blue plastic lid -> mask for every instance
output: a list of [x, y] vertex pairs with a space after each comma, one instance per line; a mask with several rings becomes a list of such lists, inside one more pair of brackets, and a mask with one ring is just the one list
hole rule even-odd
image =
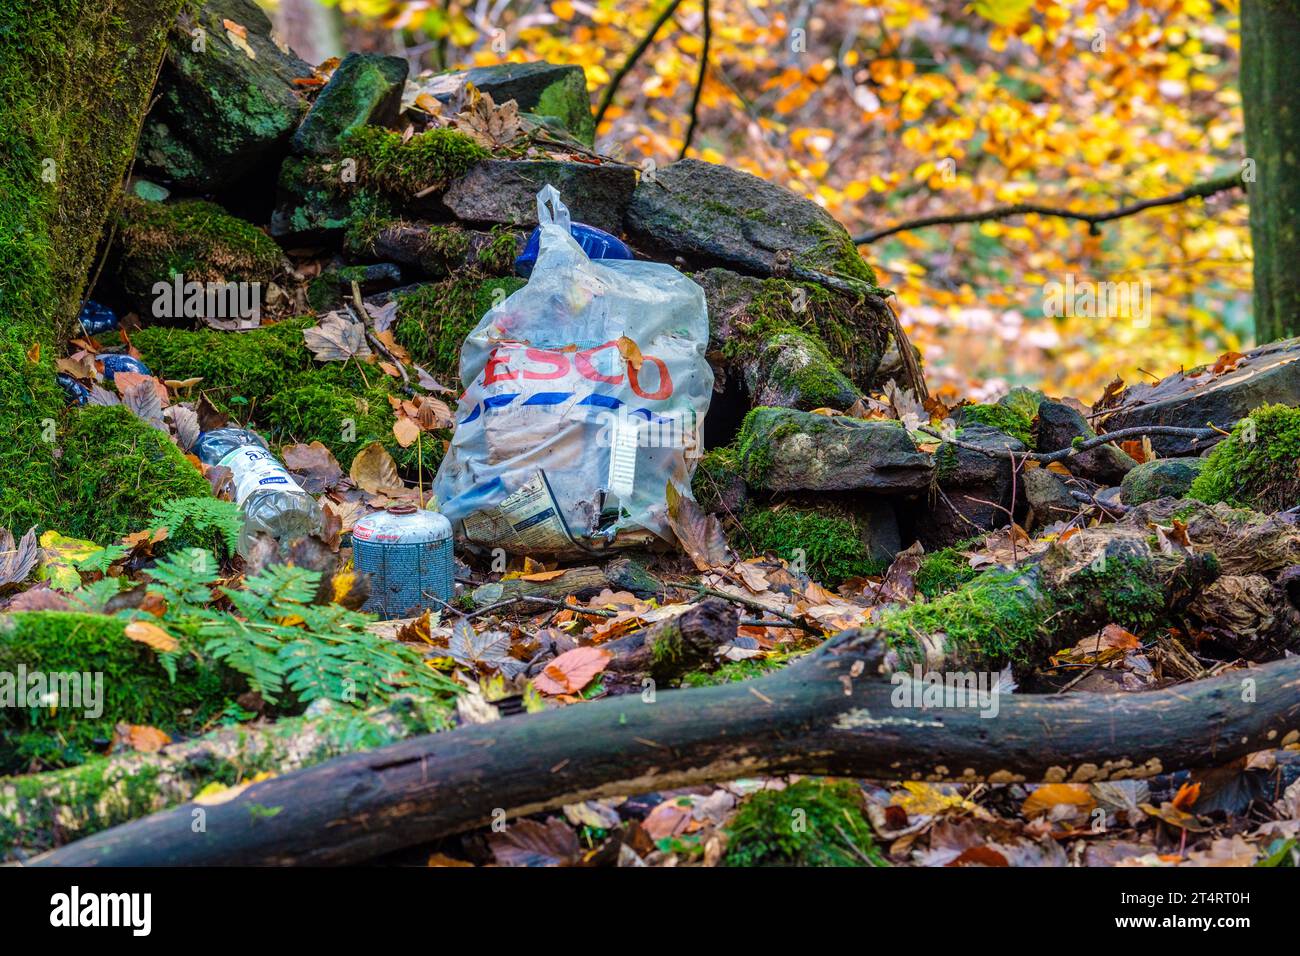
[[[570, 225], [570, 233], [590, 259], [617, 259], [628, 260], [634, 258], [631, 251], [618, 237], [598, 228], [575, 222]], [[530, 276], [539, 254], [540, 240], [540, 226], [533, 230], [522, 253], [515, 261], [515, 271], [518, 276], [526, 278]]]
[[129, 355], [114, 353], [100, 353], [95, 357], [103, 366], [103, 373], [106, 380], [112, 381], [118, 372], [133, 372], [145, 375], [152, 375], [151, 371], [143, 362]]
[[118, 316], [109, 308], [92, 300], [85, 300], [78, 315], [78, 319], [84, 332], [88, 336], [93, 336], [118, 329], [119, 325]]
[[89, 390], [69, 374], [59, 371], [56, 376], [56, 380], [64, 392], [67, 404], [86, 405], [89, 399]]

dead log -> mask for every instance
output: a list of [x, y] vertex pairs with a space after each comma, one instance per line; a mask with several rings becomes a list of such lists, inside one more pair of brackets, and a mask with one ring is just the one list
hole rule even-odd
[[336, 705], [319, 714], [284, 719], [274, 723], [223, 728], [195, 739], [174, 743], [154, 753], [131, 753], [100, 758], [72, 768], [0, 779], [0, 859], [20, 859], [189, 800], [210, 784], [231, 786], [265, 772], [281, 773], [317, 764], [337, 755], [388, 744], [451, 725], [447, 707], [403, 697], [364, 713]]
[[581, 600], [595, 595], [606, 589], [628, 591], [640, 597], [653, 595], [663, 590], [663, 585], [640, 564], [627, 558], [616, 558], [603, 566], [583, 566], [567, 568], [562, 575], [540, 579], [515, 578], [481, 585], [473, 591], [474, 604], [479, 608], [527, 597], [538, 597], [557, 600], [572, 596]]
[[735, 640], [740, 616], [736, 606], [718, 598], [707, 598], [674, 617], [653, 624], [643, 630], [601, 645], [602, 649], [615, 655], [605, 670], [611, 691], [641, 690], [646, 678], [660, 686], [676, 682], [686, 673], [695, 670], [714, 670], [718, 663], [716, 652], [721, 646]]
[[258, 865], [354, 863], [487, 823], [503, 814], [513, 818], [584, 800], [763, 774], [796, 773], [886, 779], [1025, 781], [1089, 781], [1149, 776], [1174, 768], [1218, 765], [1257, 749], [1300, 741], [1300, 658], [1151, 693], [995, 697], [996, 707], [926, 707], [899, 697], [904, 683], [884, 678], [886, 642], [875, 629], [845, 632], [783, 671], [753, 682], [661, 693], [651, 701], [633, 694], [421, 737], [254, 784], [229, 801], [205, 807], [189, 804], [90, 837], [33, 860], [38, 865]]

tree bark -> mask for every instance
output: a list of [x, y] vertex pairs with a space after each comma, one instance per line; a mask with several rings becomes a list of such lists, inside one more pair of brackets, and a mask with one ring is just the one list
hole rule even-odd
[[1244, 0], [1241, 9], [1241, 86], [1247, 158], [1253, 162], [1255, 181], [1249, 188], [1254, 287], [1254, 318], [1257, 344], [1300, 334], [1300, 276], [1295, 267], [1300, 258], [1300, 117], [1296, 99], [1300, 84], [1300, 59], [1295, 52], [1295, 37], [1300, 34], [1300, 0]]
[[173, 744], [153, 753], [131, 753], [101, 758], [67, 769], [0, 779], [0, 859], [23, 858], [189, 800], [210, 784], [232, 786], [263, 772], [282, 773], [310, 766], [339, 755], [380, 746], [449, 726], [451, 717], [445, 707], [404, 697], [363, 713], [337, 706], [320, 715], [289, 718], [266, 724], [224, 728], [192, 740]]
[[0, 489], [0, 524], [21, 528], [55, 519], [57, 502], [54, 444], [50, 431], [64, 404], [55, 380], [56, 346], [75, 320], [104, 223], [115, 207], [160, 62], [166, 35], [182, 0], [10, 0], [0, 6], [0, 231], [0, 416], [12, 429], [0, 451], [0, 471], [6, 487]]

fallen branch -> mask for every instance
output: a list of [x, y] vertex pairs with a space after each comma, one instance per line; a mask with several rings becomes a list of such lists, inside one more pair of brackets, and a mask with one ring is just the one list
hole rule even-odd
[[338, 706], [321, 715], [282, 719], [274, 723], [229, 727], [149, 753], [131, 753], [99, 758], [69, 769], [0, 779], [0, 858], [20, 859], [189, 800], [209, 784], [233, 785], [264, 772], [281, 773], [313, 765], [342, 754], [380, 746], [430, 732], [450, 723], [444, 707], [420, 703], [411, 698], [401, 698], [365, 713]]
[[[196, 838], [191, 828], [195, 807], [184, 806], [91, 837], [32, 862], [51, 865], [336, 864], [358, 862], [508, 816], [530, 814], [589, 799], [765, 774], [799, 773], [888, 779], [1085, 781], [1154, 775], [1171, 768], [1218, 765], [1256, 749], [1300, 740], [1300, 657], [1163, 691], [1117, 695], [995, 696], [967, 706], [935, 707], [900, 699], [901, 678], [893, 678], [897, 622], [885, 618], [878, 627], [844, 632], [776, 674], [755, 681], [644, 696], [633, 694], [426, 736], [252, 785], [229, 801], [204, 807], [207, 837]], [[1151, 554], [1140, 531], [1080, 531], [1044, 557], [1031, 577], [1007, 579], [1002, 597], [1029, 592], [1021, 607], [1032, 626], [1014, 630], [1035, 647], [1062, 626], [1080, 626], [1109, 604], [1179, 602], [1212, 571], [1192, 556]], [[944, 648], [936, 630], [923, 645], [938, 648], [946, 670], [978, 659], [960, 644]], [[932, 606], [948, 616], [938, 622], [952, 630], [971, 606], [955, 600]], [[1109, 593], [1088, 571], [1113, 561]], [[1131, 585], [1164, 580], [1164, 597]], [[1254, 695], [1241, 693], [1246, 677], [1253, 681]]]
[[1009, 458], [1013, 461], [1026, 459], [1044, 463], [1059, 462], [1097, 447], [1122, 440], [1154, 435], [1164, 435], [1188, 438], [1198, 441], [1212, 438], [1221, 439], [1225, 433], [1215, 428], [1192, 428], [1176, 426], [1156, 425], [1134, 426], [1095, 436], [1066, 448], [1051, 452], [1023, 452], [985, 447], [941, 434], [928, 425], [922, 425], [917, 430], [946, 443], [993, 457]]
[[998, 220], [1032, 214], [1062, 218], [1088, 223], [1094, 235], [1100, 224], [1126, 217], [1154, 208], [1182, 203], [1194, 198], [1204, 198], [1237, 188], [1246, 188], [1239, 174], [1235, 173], [1188, 187], [1168, 196], [1139, 201], [1103, 212], [1090, 213], [1047, 206], [1034, 203], [1022, 203], [972, 212], [922, 217], [864, 233], [854, 237], [856, 244], [868, 244], [897, 233], [938, 225], [949, 225]]

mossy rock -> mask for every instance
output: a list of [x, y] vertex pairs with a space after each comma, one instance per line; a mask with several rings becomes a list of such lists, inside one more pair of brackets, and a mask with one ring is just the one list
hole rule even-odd
[[125, 636], [123, 621], [110, 616], [56, 611], [42, 611], [0, 615], [0, 675], [16, 675], [20, 664], [28, 673], [102, 675], [101, 713], [87, 717], [86, 707], [33, 708], [14, 706], [0, 706], [0, 772], [14, 772], [33, 759], [48, 766], [73, 765], [105, 749], [118, 722], [155, 727], [173, 735], [193, 732], [220, 714], [233, 687], [226, 684], [221, 670], [196, 652], [177, 655], [177, 679], [171, 680], [154, 650]]
[[148, 65], [160, 54], [180, 0], [65, 0], [59, 3], [11, 0], [0, 5], [0, 232], [0, 417], [8, 429], [0, 460], [0, 525], [22, 530], [57, 518], [59, 484], [55, 476], [55, 444], [49, 441], [48, 428], [62, 416], [63, 394], [54, 381], [58, 344], [73, 326], [107, 216], [115, 205], [132, 153], [139, 120], [148, 103], [155, 75]]
[[308, 305], [319, 314], [340, 308], [345, 297], [351, 299], [353, 282], [359, 287], [363, 297], [402, 283], [402, 275], [400, 267], [392, 263], [377, 263], [369, 265], [357, 265], [326, 268], [308, 284], [307, 295]]
[[573, 221], [597, 227], [618, 235], [622, 232], [623, 213], [631, 200], [636, 183], [636, 173], [632, 167], [613, 163], [598, 164], [556, 160], [516, 160], [493, 158], [475, 164], [452, 182], [441, 198], [442, 203], [460, 222], [497, 224], [531, 228], [537, 224], [537, 192], [548, 184], [559, 190]]
[[[208, 0], [181, 14], [168, 39], [166, 58], [158, 84], [158, 99], [141, 132], [137, 154], [142, 168], [158, 170], [166, 179], [192, 189], [206, 191], [227, 186], [278, 162], [308, 105], [294, 79], [311, 76], [311, 66], [273, 42], [269, 17], [251, 0]], [[224, 23], [233, 22], [245, 28], [239, 45]], [[202, 29], [204, 48], [196, 51], [194, 30]], [[144, 70], [149, 57], [136, 59], [135, 67]]]
[[758, 407], [746, 414], [737, 441], [740, 469], [749, 488], [770, 491], [870, 491], [880, 493], [908, 493], [928, 489], [934, 469], [929, 455], [919, 451], [905, 429], [895, 421], [866, 421], [840, 416], [825, 416], [784, 408]]
[[748, 497], [745, 483], [739, 472], [739, 465], [734, 447], [726, 447], [710, 450], [698, 460], [692, 479], [692, 496], [705, 512], [739, 515], [744, 509]]
[[860, 284], [864, 293], [880, 294], [872, 268], [862, 258], [846, 229], [817, 204], [778, 185], [729, 166], [717, 165], [694, 159], [683, 159], [655, 171], [654, 177], [642, 177], [627, 209], [625, 229], [640, 248], [657, 251], [665, 259], [680, 255], [689, 262], [721, 265], [747, 274], [774, 275], [791, 267], [825, 274]]
[[1034, 449], [1034, 438], [1032, 428], [1032, 416], [1026, 414], [1022, 407], [1010, 405], [996, 404], [977, 404], [962, 406], [958, 411], [958, 423], [962, 425], [981, 424], [995, 429], [1018, 440], [1027, 449]]
[[1127, 506], [1137, 505], [1165, 497], [1180, 498], [1187, 496], [1195, 480], [1205, 468], [1206, 458], [1165, 458], [1139, 464], [1125, 475], [1121, 483], [1123, 503]]
[[291, 139], [291, 147], [297, 155], [332, 156], [338, 152], [340, 136], [350, 130], [370, 123], [381, 127], [395, 124], [400, 110], [403, 87], [409, 71], [409, 64], [401, 57], [351, 52], [347, 54], [336, 68]]
[[153, 506], [173, 499], [211, 496], [209, 484], [166, 433], [147, 425], [122, 406], [91, 406], [70, 410], [58, 437], [62, 455], [59, 465], [58, 493], [61, 500], [56, 530], [73, 537], [89, 539], [102, 544], [110, 543], [123, 535], [148, 527]]
[[525, 285], [525, 281], [516, 277], [486, 278], [473, 271], [439, 282], [424, 284], [396, 293], [397, 319], [394, 330], [396, 340], [407, 350], [415, 361], [450, 388], [459, 380], [460, 351], [465, 339], [482, 317], [498, 302]]
[[357, 161], [358, 182], [365, 186], [372, 186], [397, 201], [409, 200], [428, 190], [438, 191], [490, 154], [466, 134], [444, 127], [432, 128], [404, 140], [401, 133], [375, 126], [360, 126], [347, 130], [340, 138], [341, 155]]
[[864, 798], [860, 788], [851, 781], [805, 778], [780, 790], [762, 790], [748, 796], [727, 826], [728, 841], [724, 862], [729, 866], [815, 866], [838, 867], [884, 866], [888, 863], [875, 845], [864, 811]]
[[807, 410], [825, 406], [843, 410], [851, 406], [861, 392], [871, 388], [890, 338], [889, 321], [884, 303], [876, 297], [839, 292], [820, 285], [777, 278], [759, 279], [714, 267], [691, 276], [705, 291], [710, 323], [710, 351], [737, 365], [754, 404], [786, 405]]
[[283, 276], [286, 262], [278, 244], [250, 223], [229, 214], [218, 205], [200, 199], [161, 204], [127, 197], [123, 203], [115, 252], [118, 278], [133, 307], [143, 315], [152, 315], [155, 282], [170, 282], [179, 275], [187, 282], [260, 283], [265, 299], [265, 285]]
[[1230, 435], [1215, 447], [1189, 489], [1188, 496], [1210, 504], [1222, 502], [1238, 508], [1249, 508], [1268, 513], [1290, 509], [1300, 503], [1300, 408], [1282, 405], [1269, 405], [1257, 409], [1235, 426]]
[[482, 92], [490, 94], [497, 105], [515, 99], [520, 111], [532, 113], [545, 118], [552, 118], [582, 142], [589, 146], [594, 142], [595, 126], [584, 69], [577, 65], [564, 65], [542, 62], [501, 64], [471, 69], [465, 78]]
[[752, 506], [740, 516], [740, 526], [730, 537], [733, 547], [746, 554], [772, 554], [801, 567], [813, 580], [833, 588], [848, 578], [878, 575], [884, 571], [898, 546], [896, 523], [892, 534], [869, 514], [864, 515], [828, 502], [813, 504], [786, 504], [772, 507]]

